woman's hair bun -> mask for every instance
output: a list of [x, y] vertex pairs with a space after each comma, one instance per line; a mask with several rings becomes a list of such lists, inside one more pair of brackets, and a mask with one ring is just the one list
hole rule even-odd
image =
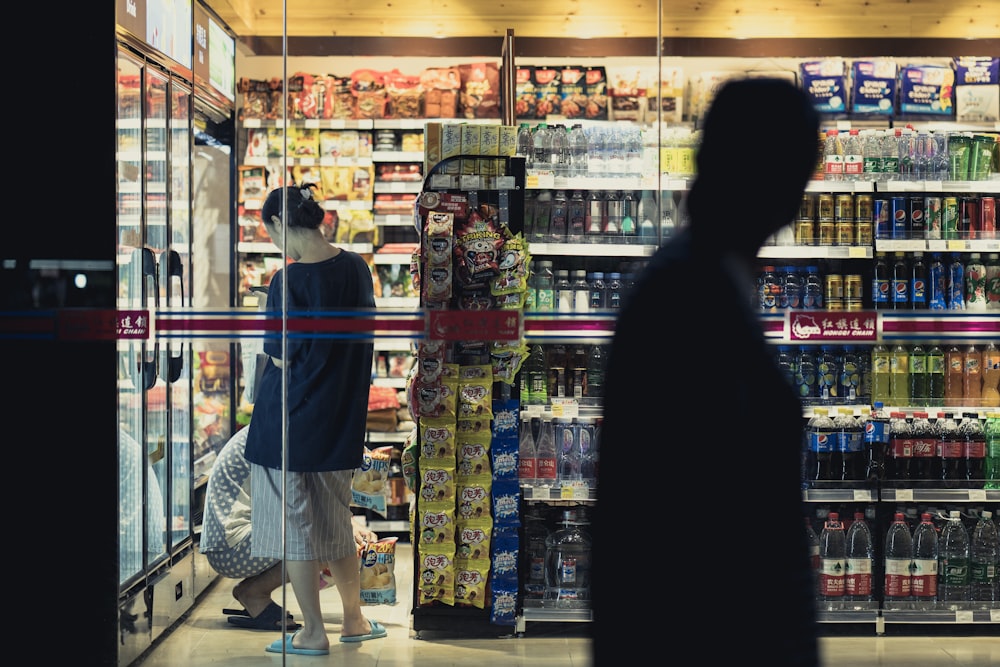
[[319, 227], [325, 216], [325, 212], [313, 196], [312, 188], [316, 186], [312, 184], [303, 184], [274, 189], [269, 193], [262, 207], [261, 214], [263, 220], [270, 221], [274, 215], [282, 220], [282, 192], [287, 199], [288, 226], [315, 229]]

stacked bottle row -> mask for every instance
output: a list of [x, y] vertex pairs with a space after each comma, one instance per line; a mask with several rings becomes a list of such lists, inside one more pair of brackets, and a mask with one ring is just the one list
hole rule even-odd
[[[900, 610], [967, 610], [1000, 608], [1000, 538], [990, 510], [980, 510], [969, 531], [958, 511], [952, 509], [940, 530], [934, 523], [935, 513], [921, 512], [919, 522], [911, 531], [904, 512], [896, 512], [885, 534], [881, 566], [883, 608]], [[873, 609], [877, 607], [875, 546], [872, 532], [864, 513], [855, 511], [853, 521], [842, 521], [838, 512], [829, 512], [820, 533], [815, 532], [810, 521], [806, 519], [806, 533], [811, 546], [818, 608], [827, 610]]]
[[603, 394], [603, 381], [607, 358], [607, 348], [602, 345], [565, 344], [556, 343], [546, 345], [536, 344], [531, 346], [530, 352], [520, 371], [520, 398], [522, 405], [547, 405], [554, 399], [575, 399], [583, 403], [591, 404], [598, 402]]
[[935, 343], [907, 346], [900, 344], [890, 346], [878, 344], [871, 348], [871, 401], [895, 406], [1000, 407], [1000, 348], [992, 341], [984, 344], [960, 346], [952, 344], [942, 346]]
[[764, 312], [776, 312], [787, 309], [859, 310], [864, 307], [864, 275], [859, 273], [847, 274], [822, 271], [818, 264], [810, 264], [803, 267], [792, 264], [780, 266], [768, 264], [762, 266], [758, 274], [753, 306]]
[[886, 252], [876, 251], [871, 286], [871, 300], [874, 308], [903, 310], [912, 309], [971, 311], [1000, 310], [1000, 253], [971, 253], [967, 254], [932, 252], [928, 260], [924, 252], [915, 252], [908, 256], [905, 252], [893, 252], [891, 259]]
[[551, 488], [569, 488], [596, 489], [600, 440], [600, 419], [585, 417], [532, 417], [521, 421], [519, 435], [518, 472], [520, 486], [544, 489]]
[[530, 171], [547, 171], [558, 177], [637, 178], [643, 176], [645, 163], [645, 151], [643, 135], [638, 127], [619, 125], [591, 125], [585, 128], [579, 122], [568, 128], [564, 125], [540, 123], [533, 127], [528, 123], [521, 123], [518, 131], [515, 155], [526, 158], [526, 168]]
[[884, 552], [885, 562], [884, 605], [885, 609], [950, 610], [1000, 609], [1000, 543], [997, 526], [989, 510], [981, 511], [970, 533], [958, 510], [950, 510], [945, 524], [938, 530], [931, 512], [922, 512], [919, 524], [911, 531], [903, 512], [896, 512], [886, 535]]
[[923, 239], [927, 240], [980, 239], [997, 239], [996, 212], [996, 201], [994, 196], [958, 195], [930, 195], [895, 195], [887, 198], [881, 195], [875, 199], [872, 213], [875, 239]]
[[590, 595], [590, 570], [591, 538], [587, 527], [589, 523], [584, 506], [559, 510], [558, 520], [550, 514], [554, 511], [544, 505], [531, 505], [524, 514], [524, 548], [521, 553], [521, 571], [525, 573], [522, 592], [526, 605], [539, 604], [543, 607], [570, 608], [581, 608], [589, 605]]
[[911, 127], [884, 130], [864, 129], [851, 129], [846, 133], [833, 129], [826, 131], [823, 141], [823, 172], [825, 181], [885, 181], [896, 180], [909, 181], [932, 180], [987, 180], [993, 172], [993, 148], [996, 141], [995, 137], [964, 132], [942, 132], [916, 131]]
[[677, 205], [671, 191], [662, 191], [658, 198], [655, 191], [647, 190], [637, 191], [628, 189], [592, 190], [541, 189], [525, 191], [525, 200], [523, 233], [528, 242], [548, 243], [636, 243], [656, 245], [670, 237], [678, 223]]

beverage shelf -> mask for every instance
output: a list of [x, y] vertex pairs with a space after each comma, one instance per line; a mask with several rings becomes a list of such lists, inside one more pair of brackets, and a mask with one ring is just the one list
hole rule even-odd
[[[545, 606], [551, 603], [541, 600], [524, 600], [521, 621], [522, 622], [590, 622], [594, 619], [589, 601], [582, 601], [571, 603], [560, 603], [568, 606]], [[523, 627], [519, 625], [518, 632], [523, 632]]]
[[[957, 624], [1000, 623], [1000, 605], [992, 609], [961, 609], [953, 610], [944, 608], [923, 610], [907, 609], [883, 609], [881, 613], [884, 623], [929, 624]], [[939, 608], [944, 603], [936, 603]], [[904, 605], [915, 603], [899, 603]]]

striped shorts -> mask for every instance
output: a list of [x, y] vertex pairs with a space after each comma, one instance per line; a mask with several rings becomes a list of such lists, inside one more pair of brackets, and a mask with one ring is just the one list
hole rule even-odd
[[282, 483], [282, 471], [251, 463], [251, 487], [252, 509], [251, 516], [252, 556], [301, 561], [310, 559], [328, 563], [358, 553], [353, 534], [352, 513], [350, 508], [353, 470], [321, 472], [286, 472], [286, 487], [285, 518], [286, 544], [282, 545], [281, 487]]

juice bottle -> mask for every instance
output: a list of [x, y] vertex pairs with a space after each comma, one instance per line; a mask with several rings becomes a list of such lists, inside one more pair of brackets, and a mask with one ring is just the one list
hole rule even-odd
[[872, 350], [872, 359], [871, 363], [872, 373], [872, 387], [871, 391], [873, 404], [876, 402], [881, 402], [886, 405], [890, 405], [892, 396], [891, 392], [890, 353], [887, 347], [882, 344], [877, 344]]
[[1000, 350], [995, 343], [991, 342], [984, 347], [982, 354], [982, 387], [981, 402], [984, 407], [1000, 407]]
[[982, 365], [983, 363], [981, 351], [974, 345], [970, 345], [966, 350], [964, 354], [963, 375], [963, 386], [964, 404], [970, 406], [979, 406], [982, 394]]
[[898, 407], [910, 404], [910, 389], [909, 352], [903, 344], [898, 344], [892, 349], [890, 360], [890, 382], [892, 399]]
[[945, 383], [944, 406], [961, 406], [964, 394], [963, 384], [964, 374], [964, 356], [957, 346], [952, 345], [945, 351]]

